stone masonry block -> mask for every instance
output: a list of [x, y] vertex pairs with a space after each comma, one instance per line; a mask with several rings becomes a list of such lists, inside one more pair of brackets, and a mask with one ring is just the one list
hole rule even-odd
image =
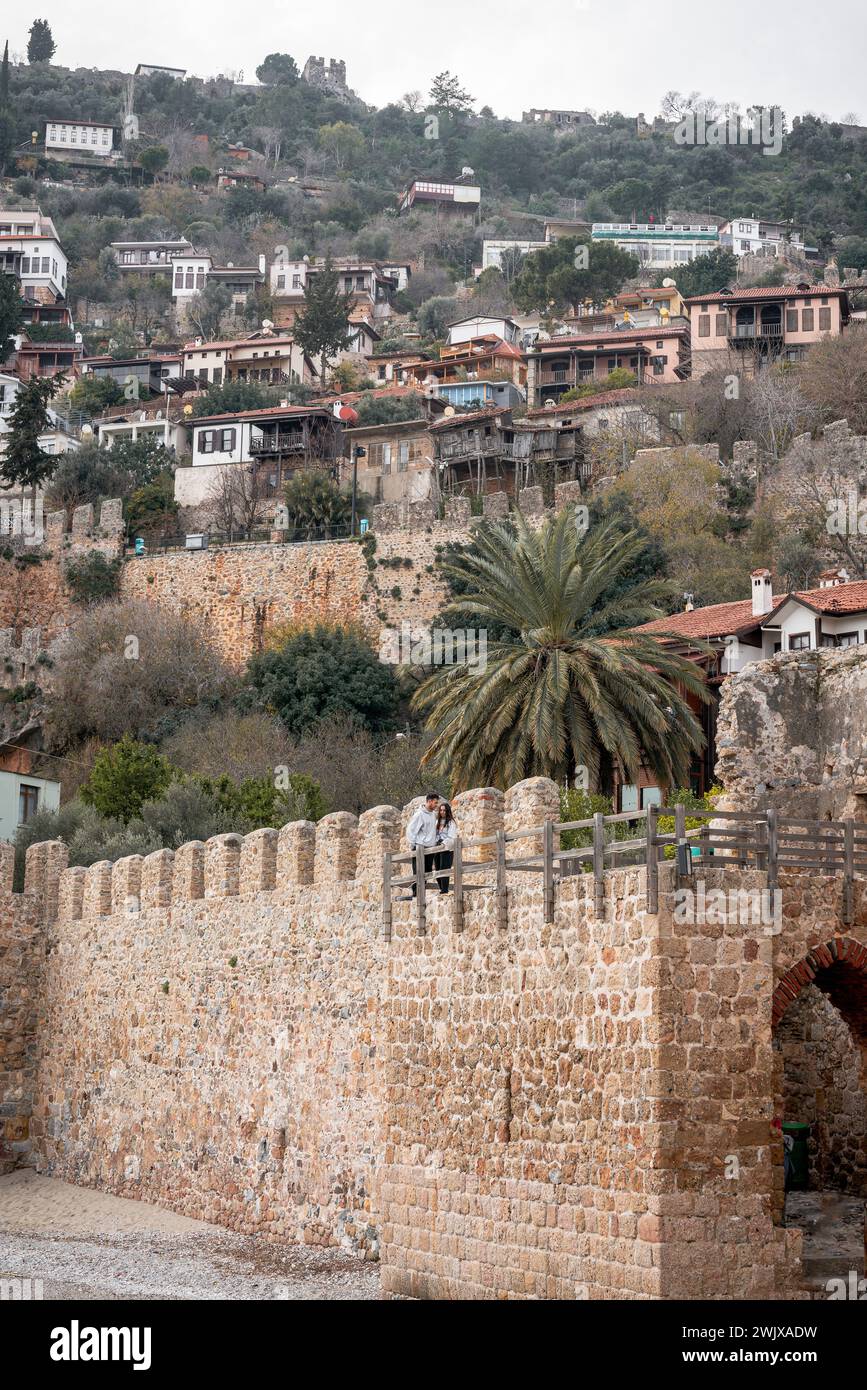
[[277, 829], [261, 828], [245, 836], [242, 843], [240, 866], [240, 893], [253, 893], [273, 890], [276, 885], [278, 834]]
[[205, 897], [219, 897], [234, 896], [239, 893], [240, 879], [240, 867], [242, 836], [230, 833], [213, 836], [205, 843]]
[[303, 820], [289, 823], [281, 828], [278, 835], [277, 860], [277, 888], [284, 890], [299, 885], [312, 883], [314, 879], [314, 871], [316, 836], [316, 828], [313, 822]]
[[314, 882], [330, 882], [354, 878], [357, 858], [358, 823], [356, 816], [347, 812], [335, 812], [321, 819], [316, 826], [316, 842], [314, 872]]

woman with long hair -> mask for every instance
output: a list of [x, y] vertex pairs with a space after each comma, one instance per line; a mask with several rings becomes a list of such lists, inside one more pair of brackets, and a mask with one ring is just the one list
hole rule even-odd
[[[440, 872], [452, 867], [454, 855], [454, 842], [459, 832], [449, 803], [443, 800], [437, 809], [436, 840], [437, 851], [434, 858], [435, 872]], [[449, 889], [449, 877], [445, 875], [438, 878], [439, 893], [447, 893]]]

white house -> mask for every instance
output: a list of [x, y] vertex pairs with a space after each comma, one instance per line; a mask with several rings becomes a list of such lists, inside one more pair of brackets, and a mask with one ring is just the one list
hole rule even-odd
[[[73, 433], [68, 421], [48, 406], [48, 414], [52, 427], [39, 436], [39, 444], [46, 454], [59, 454], [69, 451], [74, 451], [80, 448], [80, 440], [77, 433]], [[4, 453], [6, 448], [6, 438], [10, 431], [9, 421], [21, 383], [19, 378], [8, 373], [0, 373], [0, 454]]]
[[503, 239], [505, 240], [483, 240], [481, 271], [491, 268], [501, 269], [503, 255], [511, 251], [525, 255], [544, 248], [548, 244], [544, 241]]
[[717, 651], [720, 675], [733, 674], [753, 662], [769, 659], [777, 654], [867, 644], [867, 581], [850, 581], [846, 570], [834, 569], [822, 573], [818, 588], [774, 596], [770, 571], [762, 568], [752, 571], [750, 599], [694, 609], [687, 604], [686, 611], [642, 625], [639, 631], [671, 633], [687, 650], [692, 639], [708, 642]]
[[67, 289], [68, 260], [62, 248], [52, 219], [38, 211], [0, 210], [0, 269], [19, 276], [25, 299], [66, 298]]
[[720, 246], [720, 235], [716, 224], [634, 223], [593, 223], [591, 235], [593, 241], [610, 241], [623, 250], [636, 256], [641, 264], [654, 268], [671, 268], [688, 262]]
[[456, 321], [448, 325], [448, 345], [451, 346], [484, 337], [494, 336], [509, 344], [519, 346], [520, 336], [520, 329], [511, 317], [493, 317], [477, 315]]
[[112, 124], [73, 120], [58, 120], [46, 122], [45, 139], [46, 155], [85, 155], [101, 158], [110, 158], [115, 151], [115, 129]]
[[256, 265], [237, 266], [230, 262], [223, 266], [215, 265], [209, 252], [197, 253], [191, 250], [171, 254], [172, 276], [172, 298], [179, 312], [187, 310], [194, 297], [203, 290], [208, 283], [215, 282], [222, 284], [231, 292], [233, 312], [242, 309], [257, 286], [266, 282], [266, 257], [260, 254]]
[[175, 500], [182, 506], [197, 506], [207, 501], [220, 477], [229, 469], [241, 465], [261, 468], [267, 492], [276, 496], [282, 484], [298, 470], [311, 465], [337, 467], [340, 451], [341, 425], [334, 411], [323, 406], [293, 406], [287, 405], [188, 419], [192, 466], [178, 468], [175, 475]]
[[38, 812], [58, 810], [60, 803], [61, 783], [32, 775], [8, 771], [0, 771], [0, 840], [14, 841], [18, 829], [32, 819]]
[[145, 273], [162, 271], [172, 275], [173, 258], [194, 252], [193, 244], [184, 238], [172, 239], [112, 242], [109, 248], [114, 252], [115, 260], [121, 272]]
[[726, 223], [720, 229], [720, 244], [738, 257], [754, 254], [776, 257], [786, 250], [791, 249], [805, 255], [815, 252], [817, 248], [805, 246], [801, 232], [794, 229], [791, 223], [780, 221], [770, 221], [753, 217], [737, 217]]
[[186, 75], [186, 70], [162, 65], [155, 65], [138, 63], [135, 72], [135, 76], [149, 76], [163, 73], [168, 75], [177, 80], [183, 80]]

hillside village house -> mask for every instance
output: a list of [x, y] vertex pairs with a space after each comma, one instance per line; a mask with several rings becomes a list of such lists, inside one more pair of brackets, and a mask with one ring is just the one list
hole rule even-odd
[[357, 461], [357, 485], [360, 494], [367, 494], [375, 503], [424, 500], [434, 494], [434, 452], [430, 420], [424, 416], [418, 419], [379, 425], [353, 425], [343, 431], [344, 456], [341, 465], [341, 482], [351, 482], [353, 452], [357, 447], [366, 451]]
[[447, 327], [447, 345], [452, 346], [463, 343], [467, 343], [493, 335], [507, 343], [519, 346], [520, 338], [520, 331], [514, 320], [507, 316], [499, 317], [475, 315], [452, 322]]
[[14, 368], [20, 379], [25, 382], [36, 376], [53, 376], [64, 374], [70, 384], [80, 375], [83, 350], [80, 333], [70, 340], [68, 333], [60, 332], [57, 339], [49, 338], [32, 341], [23, 333], [18, 340], [18, 345], [14, 355]]
[[451, 183], [433, 179], [416, 179], [406, 188], [399, 201], [398, 214], [427, 209], [449, 216], [477, 216], [480, 209], [481, 187], [471, 182], [473, 171], [468, 169], [461, 178]]
[[[666, 644], [705, 667], [713, 700], [699, 711], [708, 745], [694, 767], [692, 787], [699, 795], [712, 784], [716, 759], [715, 737], [717, 701], [721, 682], [747, 666], [782, 653], [796, 656], [820, 648], [835, 648], [867, 644], [867, 581], [850, 582], [844, 569], [831, 569], [821, 574], [818, 588], [773, 595], [770, 570], [761, 567], [751, 573], [751, 596], [745, 600], [711, 605], [696, 609], [688, 603], [685, 611], [641, 625], [637, 630], [668, 637]], [[637, 785], [618, 788], [617, 810], [629, 810], [661, 800], [662, 791], [644, 772]], [[699, 643], [709, 645], [710, 653], [698, 647]]]
[[157, 74], [166, 74], [177, 80], [183, 80], [186, 75], [186, 70], [174, 67], [139, 63], [135, 70], [135, 76], [149, 76]]
[[541, 109], [533, 108], [526, 112], [522, 113], [522, 122], [532, 124], [542, 124], [554, 128], [555, 133], [568, 133], [580, 126], [596, 124], [595, 117], [587, 111], [581, 111], [561, 109]]
[[182, 351], [182, 376], [189, 381], [219, 385], [232, 380], [260, 382], [264, 384], [297, 384], [313, 381], [316, 374], [311, 360], [290, 336], [274, 333], [263, 329], [238, 339], [206, 342], [199, 339], [185, 345]]
[[41, 211], [0, 210], [0, 268], [4, 273], [17, 275], [20, 280], [22, 294], [25, 299], [51, 303], [66, 297], [67, 287], [68, 263], [52, 219]]
[[485, 270], [493, 268], [501, 269], [504, 255], [513, 252], [522, 255], [526, 255], [543, 248], [548, 244], [543, 240], [531, 240], [503, 239], [501, 240], [484, 240], [482, 247], [482, 260], [476, 274], [480, 274]]
[[207, 500], [219, 476], [227, 467], [254, 466], [264, 479], [264, 490], [267, 496], [278, 496], [284, 483], [297, 472], [313, 466], [336, 476], [342, 450], [340, 422], [333, 410], [323, 406], [281, 406], [189, 419], [191, 462], [189, 467], [178, 468], [175, 475], [175, 499], [181, 506], [197, 506]]
[[[81, 445], [80, 431], [50, 406], [48, 412], [51, 427], [38, 437], [39, 446], [47, 454], [60, 454], [70, 450], [77, 450]], [[20, 376], [0, 371], [0, 454], [5, 452], [7, 435], [10, 429], [9, 420], [21, 383]]]
[[416, 349], [407, 349], [388, 353], [375, 352], [370, 355], [367, 361], [367, 369], [379, 383], [401, 383], [404, 378], [404, 367], [408, 364], [416, 365], [431, 358], [429, 353], [423, 353]]
[[0, 839], [10, 843], [14, 842], [18, 829], [28, 823], [40, 811], [55, 811], [59, 808], [61, 783], [21, 772], [2, 770], [0, 774]]
[[171, 239], [111, 242], [110, 248], [114, 254], [116, 264], [121, 272], [146, 273], [166, 273], [171, 279], [173, 272], [173, 257], [193, 252], [193, 245], [184, 238]]
[[47, 156], [69, 159], [78, 156], [101, 159], [111, 159], [115, 154], [115, 128], [112, 124], [68, 119], [59, 119], [45, 123], [45, 148]]
[[444, 384], [472, 383], [495, 379], [510, 381], [521, 389], [526, 382], [527, 372], [524, 356], [518, 347], [504, 341], [496, 333], [443, 346], [439, 360], [420, 359], [414, 363], [408, 362], [402, 367], [403, 378], [408, 385], [414, 383], [435, 392]]
[[[332, 269], [337, 272], [340, 293], [352, 296], [349, 302], [349, 318], [355, 322], [367, 321], [374, 325], [390, 317], [393, 311], [391, 301], [400, 286], [400, 267], [393, 267], [394, 275], [376, 262], [345, 258], [332, 260]], [[325, 268], [325, 260], [305, 258], [299, 261], [276, 260], [271, 266], [269, 276], [272, 297], [275, 301], [275, 320], [279, 327], [290, 327], [305, 305], [304, 293], [307, 282]]]
[[581, 237], [591, 230], [591, 224], [584, 220], [578, 219], [559, 219], [553, 218], [546, 221], [544, 225], [544, 237], [546, 245], [555, 242], [560, 238], [571, 236]]
[[531, 408], [557, 404], [560, 397], [574, 387], [603, 379], [619, 367], [635, 374], [639, 384], [670, 384], [682, 380], [689, 372], [690, 333], [688, 325], [681, 320], [647, 328], [594, 329], [572, 336], [537, 342], [527, 352], [527, 401]]
[[224, 191], [233, 188], [248, 188], [256, 192], [266, 192], [266, 183], [263, 177], [258, 173], [220, 167], [216, 176], [217, 189]]
[[641, 265], [650, 268], [667, 268], [683, 264], [717, 248], [720, 244], [719, 231], [715, 223], [698, 224], [616, 223], [593, 223], [591, 237], [593, 241], [609, 241], [638, 258]]
[[527, 410], [527, 422], [537, 425], [547, 424], [549, 428], [559, 430], [578, 430], [583, 437], [589, 438], [608, 433], [630, 436], [633, 441], [651, 446], [660, 442], [662, 431], [657, 416], [646, 407], [639, 391], [634, 388], [622, 388], [576, 399], [572, 402]]
[[552, 421], [514, 421], [511, 410], [494, 407], [443, 417], [431, 426], [438, 488], [440, 495], [481, 495], [492, 492], [503, 492], [514, 495], [523, 488], [539, 483], [542, 469], [557, 482], [574, 481], [585, 476], [580, 428], [568, 424], [559, 429]]
[[235, 314], [246, 305], [257, 286], [264, 285], [266, 280], [266, 257], [261, 253], [255, 265], [237, 266], [232, 263], [222, 266], [215, 264], [209, 252], [205, 251], [197, 252], [191, 248], [171, 254], [171, 267], [172, 299], [180, 317], [185, 318], [188, 314], [191, 303], [210, 281], [220, 283], [228, 289], [232, 297], [232, 310]]
[[762, 255], [774, 258], [789, 251], [798, 252], [808, 258], [818, 255], [818, 248], [805, 246], [802, 231], [791, 222], [745, 217], [737, 217], [720, 226], [720, 243], [723, 248], [729, 250], [738, 257], [749, 255]]
[[98, 378], [111, 378], [120, 387], [127, 388], [135, 382], [139, 390], [158, 394], [166, 390], [166, 383], [180, 375], [180, 356], [152, 356], [128, 359], [118, 359], [108, 356], [83, 357], [82, 362], [82, 375], [92, 375]]
[[691, 323], [692, 376], [699, 378], [710, 371], [734, 364], [733, 369], [749, 372], [779, 357], [786, 361], [801, 361], [810, 346], [826, 336], [838, 336], [849, 321], [850, 314], [848, 294], [845, 289], [802, 283], [795, 286], [720, 290], [713, 294], [692, 297], [687, 300]]
[[92, 427], [99, 445], [109, 449], [117, 442], [136, 442], [141, 439], [151, 439], [179, 455], [187, 453], [189, 445], [189, 420], [182, 405], [171, 398], [159, 397], [149, 401], [135, 401], [106, 409], [98, 420], [94, 421]]

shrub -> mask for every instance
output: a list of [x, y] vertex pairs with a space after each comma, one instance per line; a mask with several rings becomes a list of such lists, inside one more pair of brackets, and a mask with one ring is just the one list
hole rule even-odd
[[105, 817], [116, 818], [125, 824], [140, 812], [144, 803], [158, 798], [165, 791], [176, 774], [176, 770], [150, 745], [138, 742], [127, 735], [114, 745], [98, 755], [88, 780], [81, 788], [81, 800]]
[[279, 647], [266, 652], [251, 661], [246, 677], [248, 686], [263, 707], [273, 709], [289, 732], [299, 735], [324, 718], [340, 714], [352, 723], [376, 733], [394, 728], [398, 704], [398, 686], [392, 670], [382, 663], [360, 635], [351, 630], [320, 625], [311, 630], [301, 630], [287, 636]]
[[101, 552], [94, 552], [77, 560], [70, 561], [65, 568], [65, 579], [74, 602], [83, 606], [87, 606], [104, 601], [116, 595], [118, 591], [122, 561], [118, 558], [109, 561]]

